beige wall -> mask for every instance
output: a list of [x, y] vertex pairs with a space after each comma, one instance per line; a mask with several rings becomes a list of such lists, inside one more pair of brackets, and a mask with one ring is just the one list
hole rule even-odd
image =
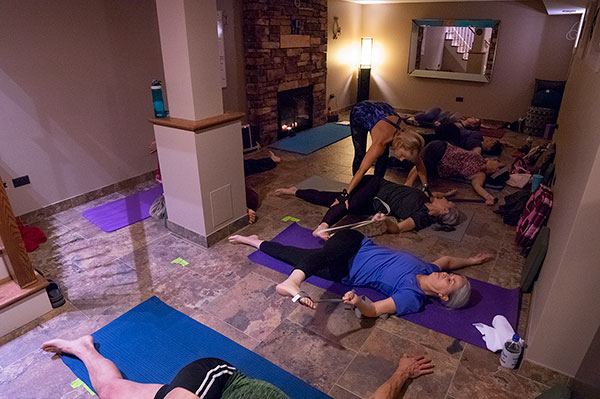
[[245, 78], [245, 70], [242, 29], [243, 25], [242, 8], [242, 2], [239, 0], [217, 0], [217, 8], [223, 12], [224, 25], [223, 30], [226, 68], [227, 86], [222, 90], [223, 104], [224, 111], [246, 112], [247, 108], [246, 101]]
[[[396, 107], [421, 110], [435, 104], [469, 115], [505, 120], [514, 120], [525, 114], [532, 97], [535, 78], [558, 80], [566, 80], [573, 41], [566, 40], [565, 35], [576, 20], [577, 16], [548, 16], [541, 2], [524, 2], [421, 3], [366, 5], [362, 6], [361, 36], [374, 36], [375, 46], [382, 48], [380, 63], [372, 66], [371, 99], [388, 102]], [[501, 20], [496, 64], [491, 82], [487, 84], [409, 77], [407, 71], [412, 18], [472, 18]], [[339, 75], [332, 68], [335, 64], [333, 51], [335, 44], [328, 40], [328, 92], [333, 92], [341, 98], [351, 98], [355, 93], [355, 87], [344, 87], [348, 73]], [[330, 24], [334, 9], [340, 7], [350, 13], [351, 7], [332, 0], [330, 4]], [[463, 104], [455, 101], [457, 96], [465, 98]], [[342, 19], [343, 26], [349, 24]]]
[[[328, 4], [327, 62], [326, 98], [329, 99], [331, 94], [335, 95], [334, 99], [330, 100], [330, 105], [333, 111], [352, 105], [356, 102], [357, 88], [357, 74], [360, 48], [362, 7], [360, 5], [339, 0], [330, 0]], [[333, 40], [333, 19], [336, 15], [339, 19], [339, 24], [342, 30], [342, 34], [337, 40]]]
[[554, 187], [554, 204], [549, 223], [551, 233], [548, 253], [533, 293], [528, 336], [530, 346], [526, 353], [528, 359], [570, 375], [575, 374], [600, 324], [600, 302], [596, 299], [600, 282], [600, 271], [598, 267], [600, 256], [598, 241], [600, 234], [600, 141], [600, 115], [597, 111], [600, 106], [600, 75], [592, 70], [581, 58], [575, 56], [558, 121], [560, 127], [555, 137], [557, 146], [556, 169], [557, 178]]
[[62, 1], [59, 6], [51, 2], [0, 0], [0, 107], [3, 117], [0, 127], [0, 173], [5, 181], [28, 173], [33, 184], [15, 189], [9, 184], [8, 194], [17, 215], [150, 171], [156, 166], [156, 158], [148, 154], [147, 147], [153, 139], [153, 129], [146, 119], [153, 116], [150, 83], [153, 78], [164, 79], [154, 2]]

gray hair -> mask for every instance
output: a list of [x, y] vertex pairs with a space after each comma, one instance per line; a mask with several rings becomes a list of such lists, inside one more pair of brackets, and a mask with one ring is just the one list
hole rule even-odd
[[453, 308], [460, 308], [466, 305], [470, 297], [471, 291], [471, 286], [469, 280], [464, 276], [457, 274], [463, 278], [465, 283], [464, 282], [463, 286], [449, 294], [448, 297], [449, 297], [448, 301], [441, 301], [446, 307]]
[[456, 207], [449, 207], [447, 213], [443, 214], [437, 216], [437, 223], [444, 225], [454, 226], [454, 225], [458, 224], [459, 220], [460, 213]]

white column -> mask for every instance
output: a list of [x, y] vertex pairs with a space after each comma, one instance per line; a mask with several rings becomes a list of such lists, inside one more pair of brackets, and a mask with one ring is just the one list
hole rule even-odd
[[220, 73], [218, 61], [216, 6], [216, 0], [156, 0], [159, 28], [169, 110], [171, 117], [193, 120], [198, 120], [217, 115], [223, 114], [222, 90], [220, 84]]

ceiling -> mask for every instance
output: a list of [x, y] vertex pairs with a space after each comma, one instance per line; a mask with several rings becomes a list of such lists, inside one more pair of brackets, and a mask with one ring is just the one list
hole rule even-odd
[[[586, 0], [543, 0], [543, 2], [549, 15], [563, 15], [568, 14], [581, 13], [585, 10]], [[457, 2], [457, 0], [345, 0], [347, 1], [359, 4], [379, 4], [402, 3], [422, 3], [445, 2]], [[458, 2], [480, 1], [498, 1], [496, 0], [463, 0]], [[501, 0], [504, 1], [519, 1], [517, 0]]]

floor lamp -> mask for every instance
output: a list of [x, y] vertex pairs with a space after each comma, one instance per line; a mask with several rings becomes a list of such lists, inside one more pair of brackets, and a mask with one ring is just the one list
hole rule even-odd
[[361, 53], [360, 66], [358, 75], [358, 79], [357, 102], [363, 101], [369, 99], [370, 79], [371, 63], [372, 55], [373, 39], [370, 37], [362, 37], [361, 40]]

